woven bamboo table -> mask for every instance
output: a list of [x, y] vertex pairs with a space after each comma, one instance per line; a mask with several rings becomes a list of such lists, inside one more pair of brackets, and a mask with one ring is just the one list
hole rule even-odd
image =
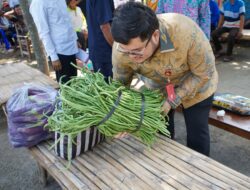
[[81, 155], [73, 160], [69, 169], [64, 169], [68, 162], [56, 156], [53, 150], [48, 150], [51, 146], [51, 142], [42, 143], [30, 149], [31, 153], [38, 162], [60, 185], [64, 189], [85, 189], [96, 190], [94, 189], [136, 190], [189, 189], [193, 190], [198, 189], [204, 190], [209, 189], [227, 189], [250, 190], [250, 178], [227, 167], [182, 145], [169, 139], [161, 136], [155, 145], [150, 149], [144, 145], [139, 141], [132, 137], [103, 142], [94, 148], [93, 150]]

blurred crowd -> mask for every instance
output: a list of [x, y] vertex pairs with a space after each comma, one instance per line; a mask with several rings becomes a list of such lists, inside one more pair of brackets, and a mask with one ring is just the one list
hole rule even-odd
[[4, 52], [11, 52], [15, 50], [18, 46], [17, 35], [27, 35], [28, 31], [24, 21], [23, 14], [19, 4], [19, 1], [3, 0], [1, 2], [0, 0], [1, 5], [0, 14], [0, 42], [3, 47], [4, 45]]

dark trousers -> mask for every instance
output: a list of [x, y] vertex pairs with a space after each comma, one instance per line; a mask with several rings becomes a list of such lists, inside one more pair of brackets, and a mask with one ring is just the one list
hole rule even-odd
[[[61, 82], [63, 83], [67, 83], [65, 82], [69, 81], [72, 76], [77, 76], [77, 69], [70, 64], [73, 63], [76, 65], [76, 59], [75, 55], [64, 55], [58, 54], [59, 59], [61, 63], [62, 69], [60, 71], [56, 71], [56, 80], [59, 82], [61, 78]], [[62, 77], [63, 76], [65, 77]]]
[[108, 78], [111, 77], [112, 79], [113, 75], [112, 70], [112, 65], [111, 61], [109, 62], [93, 61], [93, 64], [94, 72], [97, 72], [98, 71], [104, 75], [106, 83], [107, 81], [108, 83]]
[[218, 51], [222, 49], [222, 48], [221, 44], [219, 40], [220, 36], [224, 33], [229, 32], [228, 38], [227, 41], [227, 50], [226, 54], [229, 56], [232, 55], [233, 48], [235, 43], [235, 40], [239, 31], [239, 28], [230, 28], [222, 27], [217, 29], [213, 32], [212, 37], [216, 52], [217, 51]]
[[[192, 149], [197, 151], [205, 155], [209, 156], [210, 148], [210, 138], [208, 122], [209, 113], [212, 105], [213, 96], [210, 96], [210, 97], [206, 99], [201, 102], [194, 105], [186, 109], [183, 108], [183, 112], [186, 126], [187, 134], [187, 146]], [[171, 110], [168, 115], [169, 119], [169, 124], [168, 128], [171, 134], [171, 138], [174, 138], [174, 110]]]

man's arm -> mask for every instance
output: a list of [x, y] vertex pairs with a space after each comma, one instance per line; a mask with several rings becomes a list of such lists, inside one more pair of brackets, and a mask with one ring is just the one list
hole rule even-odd
[[239, 31], [237, 37], [238, 38], [240, 38], [242, 35], [243, 27], [244, 29], [245, 16], [244, 16], [246, 11], [245, 10], [245, 5], [243, 1], [242, 4], [239, 10], [240, 18], [240, 24]]
[[5, 13], [4, 12], [4, 17], [9, 18], [11, 18], [13, 16], [14, 12], [14, 10], [11, 10], [9, 11]]
[[224, 20], [224, 15], [220, 14], [220, 20], [219, 18], [218, 28], [221, 28], [223, 26]]
[[237, 38], [241, 38], [242, 36], [242, 32], [244, 27], [245, 17], [246, 16], [242, 15], [240, 17], [240, 26], [239, 31], [237, 37]]
[[100, 26], [100, 27], [103, 34], [106, 40], [110, 45], [112, 48], [113, 42], [113, 38], [111, 32], [111, 28], [110, 23], [107, 23]]
[[113, 13], [112, 6], [110, 1], [96, 0], [95, 3], [95, 9], [97, 20], [100, 26], [100, 28], [103, 34], [105, 39], [110, 45], [111, 47], [113, 44], [113, 38], [111, 32], [111, 27], [110, 22], [112, 21]]

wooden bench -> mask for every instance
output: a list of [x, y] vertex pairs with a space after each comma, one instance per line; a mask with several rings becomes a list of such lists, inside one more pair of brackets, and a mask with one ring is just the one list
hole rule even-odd
[[[250, 30], [248, 29], [243, 29], [242, 34], [242, 38], [241, 36], [240, 40], [250, 40]], [[224, 33], [222, 36], [222, 38], [225, 38], [223, 39], [227, 38], [229, 33]]]
[[220, 128], [228, 131], [232, 133], [240, 136], [250, 140], [250, 116], [243, 116], [233, 113], [229, 111], [226, 111], [226, 113], [224, 117], [218, 117], [217, 114], [218, 109], [213, 107], [210, 112], [209, 117], [209, 124]]
[[19, 45], [21, 56], [24, 57], [24, 55], [28, 56], [28, 59], [31, 60], [32, 54], [32, 48], [31, 41], [28, 36], [17, 35], [17, 38]]
[[108, 140], [100, 144], [91, 151], [89, 151], [73, 160], [69, 168], [65, 169], [68, 162], [56, 156], [53, 150], [49, 150], [52, 142], [44, 142], [30, 149], [31, 153], [38, 162], [59, 184], [64, 189], [89, 189], [93, 190], [98, 189], [115, 189], [128, 190], [133, 189], [137, 190], [168, 189], [240, 189], [250, 189], [250, 178], [231, 169], [174, 141], [162, 136], [161, 135], [156, 144], [150, 149], [133, 137], [113, 140]]
[[[244, 116], [233, 113], [229, 111], [225, 111], [226, 113], [224, 117], [218, 117], [217, 114], [218, 108], [212, 107], [209, 114], [209, 124], [210, 124], [216, 127], [223, 129], [232, 133], [240, 136], [250, 140], [250, 116]], [[179, 106], [177, 109], [178, 112], [182, 112], [182, 110]]]

